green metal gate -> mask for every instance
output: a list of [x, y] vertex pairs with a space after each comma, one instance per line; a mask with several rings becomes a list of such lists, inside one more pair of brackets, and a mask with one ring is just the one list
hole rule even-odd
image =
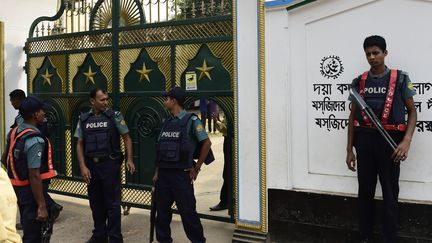
[[25, 48], [27, 56], [26, 70], [28, 77], [28, 92], [41, 97], [52, 105], [47, 114], [51, 129], [50, 139], [53, 145], [53, 156], [59, 176], [53, 180], [50, 188], [53, 192], [80, 197], [87, 197], [86, 186], [82, 181], [75, 150], [76, 140], [73, 136], [80, 112], [89, 111], [88, 94], [93, 87], [104, 87], [109, 92], [113, 108], [122, 112], [129, 127], [133, 143], [134, 159], [138, 172], [131, 176], [122, 167], [122, 201], [124, 205], [148, 208], [150, 204], [150, 194], [151, 180], [154, 170], [153, 160], [155, 156], [154, 145], [162, 120], [169, 115], [163, 107], [162, 93], [173, 86], [181, 86], [189, 89], [186, 106], [202, 96], [216, 101], [227, 116], [229, 131], [233, 131], [233, 51], [232, 34], [233, 26], [229, 1], [153, 0], [142, 1], [134, 0], [101, 0], [97, 1], [75, 0], [60, 0], [56, 16], [39, 18], [32, 24]]

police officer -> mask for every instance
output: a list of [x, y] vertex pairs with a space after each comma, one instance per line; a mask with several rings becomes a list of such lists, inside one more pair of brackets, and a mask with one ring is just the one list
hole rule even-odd
[[81, 174], [88, 187], [88, 195], [94, 223], [94, 228], [92, 236], [88, 242], [108, 242], [108, 238], [110, 243], [123, 242], [121, 231], [121, 219], [120, 202], [121, 198], [120, 175], [120, 166], [124, 159], [123, 155], [120, 148], [120, 135], [123, 138], [127, 154], [127, 158], [126, 167], [131, 174], [136, 170], [133, 162], [132, 143], [127, 126], [121, 113], [108, 108], [108, 95], [106, 91], [100, 88], [96, 88], [90, 92], [90, 96], [91, 110], [87, 113], [80, 115], [78, 124], [74, 136], [78, 138], [77, 147], [77, 154], [79, 162]]
[[[22, 100], [26, 98], [25, 92], [23, 90], [19, 89], [15, 89], [9, 94], [10, 98], [11, 105], [17, 110], [18, 110], [21, 104]], [[50, 213], [54, 219], [58, 218], [63, 208], [63, 206], [54, 201], [50, 195], [48, 193], [48, 197], [45, 199], [50, 201], [50, 205], [51, 205], [49, 209]], [[37, 126], [38, 130], [47, 138], [49, 138], [49, 132], [48, 121], [46, 116], [41, 124], [40, 122]], [[14, 123], [11, 127], [11, 129], [23, 123], [24, 121], [21, 114], [19, 112], [18, 115], [14, 118]], [[44, 186], [48, 188], [50, 183], [50, 180], [46, 180], [43, 182]]]
[[[196, 243], [205, 242], [202, 226], [196, 210], [196, 200], [194, 194], [193, 182], [197, 177], [203, 163], [206, 159], [210, 151], [211, 143], [200, 120], [194, 114], [188, 113], [183, 109], [183, 104], [185, 100], [185, 93], [183, 89], [179, 87], [175, 87], [165, 94], [166, 98], [164, 105], [172, 116], [165, 121], [162, 127], [157, 143], [156, 170], [153, 179], [156, 189], [156, 208], [157, 212], [156, 225], [156, 234], [157, 240], [161, 243], [172, 242], [170, 226], [172, 216], [171, 205], [175, 202], [180, 214], [186, 235], [191, 242]], [[195, 164], [193, 159], [195, 150], [200, 144], [200, 151], [197, 163]]]
[[[398, 202], [400, 165], [399, 161], [404, 161], [408, 155], [417, 117], [413, 98], [415, 91], [407, 73], [397, 70], [390, 70], [385, 64], [385, 58], [388, 54], [385, 39], [380, 36], [370, 36], [365, 39], [363, 46], [370, 69], [354, 80], [351, 87], [357, 90], [381, 121], [385, 128], [398, 145], [394, 152], [364, 113], [353, 102], [349, 118], [347, 152], [346, 162], [349, 169], [354, 171], [357, 164], [359, 189], [358, 193], [359, 209], [359, 225], [361, 242], [371, 242], [375, 217], [374, 202], [375, 191], [378, 175], [382, 189], [384, 206], [383, 232], [385, 242], [396, 242], [398, 214]], [[405, 119], [405, 108], [409, 116], [406, 123]], [[357, 158], [354, 154], [353, 147], [355, 147]]]
[[43, 122], [45, 115], [43, 102], [38, 97], [30, 96], [21, 101], [20, 112], [24, 122], [11, 130], [8, 136], [7, 165], [8, 174], [16, 194], [21, 215], [24, 234], [23, 239], [24, 243], [29, 242], [33, 243], [42, 241], [42, 221], [46, 221], [49, 215], [47, 210], [50, 206], [50, 201], [46, 200], [48, 196], [47, 189], [43, 182], [52, 178], [56, 175], [52, 162], [51, 147], [49, 140], [37, 129], [37, 125]]
[[229, 175], [229, 171], [232, 163], [231, 161], [232, 157], [228, 134], [227, 123], [226, 117], [224, 114], [224, 119], [221, 121], [217, 115], [217, 120], [215, 124], [216, 129], [220, 131], [224, 138], [223, 144], [224, 162], [223, 175], [222, 173], [223, 180], [223, 184], [221, 188], [220, 195], [220, 199], [219, 203], [214, 206], [210, 207], [210, 211], [219, 211], [223, 210], [228, 209], [229, 203], [230, 202], [229, 198], [230, 198], [228, 189]]
[[[14, 89], [9, 95], [11, 104], [15, 110], [19, 110], [22, 100], [24, 100], [26, 97], [25, 93], [23, 90], [19, 89]], [[23, 123], [24, 121], [21, 115], [21, 114], [18, 113], [16, 117], [14, 118], [14, 122], [12, 126], [9, 128], [13, 128], [12, 129], [18, 125]], [[4, 164], [6, 160], [6, 152], [3, 152], [2, 157], [2, 163]]]

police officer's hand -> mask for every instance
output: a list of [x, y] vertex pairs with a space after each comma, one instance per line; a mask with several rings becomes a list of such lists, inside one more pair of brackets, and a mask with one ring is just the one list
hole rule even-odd
[[156, 183], [158, 179], [158, 172], [156, 171], [152, 179], [153, 183]]
[[349, 170], [350, 168], [350, 170], [355, 172], [356, 170], [356, 157], [353, 151], [347, 151], [346, 159], [346, 163], [348, 167]]
[[82, 177], [86, 184], [90, 184], [91, 174], [89, 169], [85, 166], [84, 166], [80, 168], [81, 174]]
[[395, 161], [402, 161], [406, 160], [408, 156], [408, 153], [410, 146], [411, 139], [403, 139], [398, 145], [392, 155], [392, 157], [394, 160]]
[[36, 220], [42, 221], [46, 221], [48, 218], [48, 212], [46, 206], [39, 206], [38, 209]]
[[131, 160], [127, 160], [126, 166], [128, 171], [132, 174], [135, 172], [135, 166], [133, 161]]
[[198, 174], [200, 170], [200, 169], [195, 168], [197, 167], [193, 167], [189, 170], [189, 174], [191, 181], [192, 179], [192, 182], [197, 179]]

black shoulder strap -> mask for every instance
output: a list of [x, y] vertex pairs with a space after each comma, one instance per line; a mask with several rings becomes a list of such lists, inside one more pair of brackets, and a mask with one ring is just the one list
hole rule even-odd
[[405, 79], [405, 75], [403, 71], [398, 69], [397, 72], [397, 82], [403, 83], [404, 79]]
[[17, 125], [16, 119], [14, 122], [10, 127], [12, 129], [16, 127]]
[[80, 118], [79, 118], [81, 122], [82, 123], [86, 121], [90, 116], [90, 113], [88, 112], [84, 113], [81, 113]]
[[165, 128], [172, 119], [171, 115], [170, 117], [169, 115], [163, 122], [161, 127], [162, 131], [164, 127]]
[[112, 109], [107, 109], [109, 110], [106, 110], [103, 114], [108, 117], [110, 117], [108, 118], [114, 117], [115, 113], [116, 112]]

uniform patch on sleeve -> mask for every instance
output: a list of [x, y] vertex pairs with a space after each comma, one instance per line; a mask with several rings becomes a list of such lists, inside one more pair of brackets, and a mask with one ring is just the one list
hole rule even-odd
[[37, 154], [37, 155], [40, 159], [42, 155], [42, 151], [38, 151]]
[[196, 128], [197, 132], [202, 132], [204, 129], [202, 124], [199, 124]]
[[125, 124], [126, 126], [125, 120], [123, 118], [120, 122], [120, 124], [124, 126]]
[[409, 82], [408, 84], [408, 88], [411, 90], [415, 90], [414, 86], [412, 82]]

